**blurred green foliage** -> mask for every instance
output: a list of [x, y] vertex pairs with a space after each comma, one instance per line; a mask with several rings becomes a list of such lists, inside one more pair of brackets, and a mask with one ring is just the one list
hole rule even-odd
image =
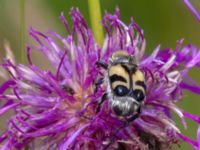
[[[190, 43], [194, 44], [198, 47], [200, 47], [200, 25], [184, 5], [181, 0], [122, 0], [101, 0], [102, 10], [102, 16], [105, 11], [114, 12], [115, 8], [119, 6], [121, 13], [121, 19], [128, 24], [131, 17], [133, 17], [140, 27], [144, 30], [144, 34], [147, 42], [147, 52], [150, 53], [159, 43], [163, 48], [168, 47], [175, 48], [177, 40], [184, 38], [185, 39], [184, 43]], [[26, 42], [30, 43], [31, 41], [28, 34], [28, 30], [31, 25], [42, 31], [46, 31], [50, 28], [65, 36], [65, 29], [59, 19], [59, 15], [63, 10], [71, 26], [69, 11], [71, 7], [78, 7], [86, 19], [89, 26], [90, 26], [89, 16], [87, 2], [86, 0], [42, 0], [33, 0], [35, 1], [26, 0]], [[19, 57], [20, 48], [19, 29], [19, 0], [0, 0], [0, 58], [2, 58], [4, 54], [3, 44], [4, 38], [10, 41], [13, 50], [17, 57]], [[184, 109], [200, 116], [200, 111], [199, 107], [200, 105], [199, 96], [194, 96], [193, 94], [186, 92], [184, 101], [179, 105]], [[182, 130], [182, 131], [191, 137], [196, 138], [196, 125], [188, 121], [188, 131]], [[187, 150], [192, 149], [189, 145], [181, 143], [181, 148], [176, 147], [173, 149], [178, 149]], [[199, 82], [198, 74], [199, 70], [191, 70], [191, 75]], [[180, 122], [179, 118], [175, 117], [179, 123]]]

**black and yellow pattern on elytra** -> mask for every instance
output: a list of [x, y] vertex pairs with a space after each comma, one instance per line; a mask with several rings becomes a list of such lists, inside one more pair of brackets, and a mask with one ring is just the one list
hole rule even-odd
[[121, 86], [125, 87], [126, 89], [130, 91], [132, 87], [133, 92], [135, 90], [141, 90], [143, 94], [145, 94], [146, 88], [145, 82], [144, 75], [142, 71], [138, 69], [137, 65], [133, 62], [131, 56], [129, 56], [127, 52], [123, 51], [118, 51], [114, 53], [113, 54], [111, 57], [111, 64], [109, 68], [108, 73], [110, 84], [113, 91], [116, 87]]

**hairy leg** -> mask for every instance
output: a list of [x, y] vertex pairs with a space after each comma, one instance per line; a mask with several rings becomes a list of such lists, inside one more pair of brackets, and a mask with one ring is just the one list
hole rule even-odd
[[98, 103], [98, 105], [96, 109], [96, 113], [98, 113], [100, 110], [102, 103], [106, 100], [107, 96], [107, 93], [104, 93], [102, 97], [101, 98], [101, 99]]

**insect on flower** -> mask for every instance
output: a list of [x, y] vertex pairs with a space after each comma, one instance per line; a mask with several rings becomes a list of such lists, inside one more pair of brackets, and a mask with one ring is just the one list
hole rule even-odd
[[125, 117], [126, 121], [130, 122], [134, 120], [139, 116], [143, 102], [145, 97], [145, 93], [146, 87], [144, 80], [144, 76], [142, 72], [138, 67], [133, 56], [127, 55], [129, 54], [125, 51], [116, 51], [116, 52], [112, 54], [109, 61], [110, 61], [109, 65], [100, 61], [97, 62], [97, 64], [107, 70], [107, 75], [105, 79], [107, 83], [107, 93], [104, 94], [98, 106], [97, 111], [98, 112], [103, 101], [108, 97], [110, 104], [116, 115]]

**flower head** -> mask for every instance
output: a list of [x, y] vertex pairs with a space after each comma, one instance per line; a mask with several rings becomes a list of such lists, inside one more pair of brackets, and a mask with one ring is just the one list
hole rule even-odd
[[[1, 149], [12, 148], [20, 149], [28, 147], [32, 149], [102, 149], [106, 148], [113, 149], [119, 148], [144, 150], [147, 149], [169, 149], [172, 143], [176, 143], [181, 139], [185, 140], [195, 148], [199, 147], [198, 140], [194, 140], [182, 135], [171, 115], [172, 112], [177, 113], [186, 128], [185, 118], [190, 118], [199, 124], [200, 118], [189, 113], [177, 107], [176, 104], [184, 95], [184, 90], [188, 90], [195, 93], [200, 94], [200, 88], [187, 74], [192, 67], [200, 67], [200, 53], [195, 46], [191, 45], [182, 46], [182, 39], [178, 42], [177, 47], [173, 50], [168, 48], [161, 50], [159, 45], [150, 56], [145, 55], [145, 40], [143, 36], [143, 32], [133, 20], [127, 27], [120, 19], [120, 12], [117, 10], [114, 15], [106, 14], [102, 22], [106, 32], [105, 42], [102, 49], [99, 48], [93, 36], [84, 19], [78, 10], [72, 9], [70, 13], [72, 17], [73, 23], [72, 30], [69, 29], [67, 22], [62, 13], [60, 18], [65, 26], [68, 34], [65, 38], [55, 32], [51, 31], [45, 34], [33, 29], [30, 30], [30, 34], [36, 41], [39, 45], [27, 47], [28, 66], [20, 64], [15, 66], [8, 58], [2, 66], [10, 73], [9, 79], [0, 86], [0, 97], [1, 101], [0, 116], [12, 109], [13, 113], [7, 121], [7, 127], [0, 137]], [[111, 54], [118, 50], [124, 50], [137, 59], [139, 68], [144, 72], [147, 89], [146, 98], [139, 117], [124, 127], [124, 121], [115, 115], [110, 107], [108, 101], [104, 102], [99, 112], [96, 114], [96, 108], [100, 99], [106, 91], [107, 86], [106, 82], [100, 85], [96, 84], [97, 79], [105, 77], [106, 71], [97, 67], [96, 62], [100, 59], [107, 63]], [[44, 54], [46, 60], [50, 61], [53, 70], [43, 70], [32, 63], [30, 53], [32, 49], [37, 50]]]

